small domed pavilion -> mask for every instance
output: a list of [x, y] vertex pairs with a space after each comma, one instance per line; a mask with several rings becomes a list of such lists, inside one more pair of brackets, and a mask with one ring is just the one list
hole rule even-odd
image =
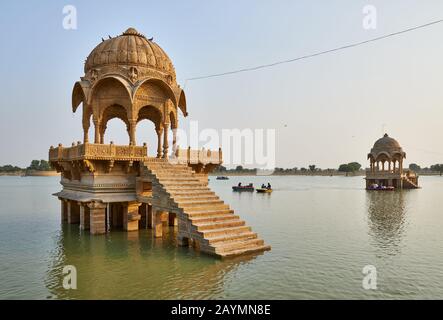
[[371, 186], [375, 185], [398, 188], [400, 189], [407, 188], [418, 188], [418, 176], [411, 170], [403, 168], [403, 161], [406, 157], [406, 154], [403, 150], [398, 141], [388, 136], [388, 134], [384, 134], [384, 136], [376, 141], [368, 156], [370, 163], [370, 167], [366, 174], [366, 187], [368, 190]]

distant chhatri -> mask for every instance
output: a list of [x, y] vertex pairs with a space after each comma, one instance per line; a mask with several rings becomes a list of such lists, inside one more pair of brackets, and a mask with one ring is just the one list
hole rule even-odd
[[366, 173], [366, 189], [381, 189], [381, 187], [396, 188], [402, 189], [405, 188], [418, 188], [418, 177], [416, 173], [411, 170], [403, 168], [403, 161], [406, 157], [406, 154], [403, 150], [398, 141], [390, 137], [386, 134], [375, 142], [373, 147], [368, 155], [368, 159], [370, 160], [370, 168]]

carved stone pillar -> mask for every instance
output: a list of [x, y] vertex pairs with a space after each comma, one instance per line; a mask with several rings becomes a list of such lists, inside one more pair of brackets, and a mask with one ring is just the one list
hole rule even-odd
[[169, 123], [165, 123], [164, 126], [164, 132], [163, 151], [163, 158], [167, 159], [168, 158], [168, 154], [169, 148], [168, 139]]
[[177, 149], [177, 128], [173, 128], [172, 130], [173, 134], [173, 144], [172, 146], [173, 156], [175, 156]]
[[139, 229], [139, 221], [141, 217], [139, 213], [139, 208], [141, 204], [136, 202], [130, 202], [124, 207], [123, 216], [123, 229], [127, 231], [135, 231]]
[[90, 212], [90, 233], [93, 234], [102, 234], [106, 233], [106, 209], [107, 205], [105, 203], [93, 201], [93, 202], [88, 203], [88, 207]]
[[137, 121], [135, 120], [129, 120], [129, 131], [130, 145], [136, 145], [136, 129]]
[[89, 109], [86, 103], [84, 103], [82, 112], [83, 110], [82, 117], [82, 123], [84, 134], [83, 141], [84, 143], [88, 143], [89, 141], [89, 137], [90, 119], [91, 115], [89, 111]]
[[163, 128], [159, 127], [161, 128], [156, 128], [157, 137], [158, 141], [157, 152], [157, 158], [161, 158], [162, 156], [162, 136]]
[[103, 144], [104, 142], [104, 136], [107, 128], [106, 125], [102, 125], [100, 128], [100, 143]]
[[93, 121], [94, 123], [95, 131], [94, 142], [95, 144], [99, 144], [100, 142], [100, 123], [98, 119], [94, 119]]

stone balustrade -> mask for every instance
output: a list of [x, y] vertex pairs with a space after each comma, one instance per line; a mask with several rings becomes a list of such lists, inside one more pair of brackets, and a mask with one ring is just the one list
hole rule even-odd
[[147, 145], [140, 146], [126, 145], [125, 146], [110, 144], [96, 144], [86, 143], [82, 144], [78, 143], [73, 145], [70, 147], [63, 147], [60, 143], [58, 147], [51, 147], [49, 151], [49, 160], [54, 161], [88, 160], [108, 160], [131, 161], [143, 161], [147, 159]]
[[220, 147], [218, 151], [207, 150], [205, 149], [197, 150], [193, 150], [190, 148], [186, 149], [177, 149], [174, 156], [171, 160], [178, 163], [191, 164], [215, 164], [219, 165], [222, 164], [222, 152]]

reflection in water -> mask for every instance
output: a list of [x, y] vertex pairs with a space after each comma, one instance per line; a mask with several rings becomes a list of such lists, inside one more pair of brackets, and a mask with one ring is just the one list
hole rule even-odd
[[[51, 261], [45, 280], [45, 285], [52, 294], [51, 298], [78, 299], [113, 299], [117, 298], [130, 299], [183, 299], [224, 298], [225, 281], [231, 278], [232, 273], [240, 266], [253, 261], [256, 256], [242, 257], [234, 259], [220, 260], [200, 254], [189, 248], [178, 248], [175, 241], [175, 232], [172, 227], [159, 239], [154, 238], [151, 230], [141, 230], [137, 232], [115, 232], [102, 236], [91, 236], [87, 233], [82, 234], [77, 226], [65, 224], [56, 240], [55, 248], [51, 251]], [[74, 265], [77, 270], [78, 290], [66, 290], [62, 288], [63, 275], [62, 270], [65, 265]]]
[[376, 247], [382, 250], [384, 254], [393, 255], [399, 253], [405, 228], [405, 214], [406, 210], [405, 201], [405, 195], [403, 191], [387, 192], [367, 191], [367, 202], [368, 218], [369, 232], [375, 243]]

